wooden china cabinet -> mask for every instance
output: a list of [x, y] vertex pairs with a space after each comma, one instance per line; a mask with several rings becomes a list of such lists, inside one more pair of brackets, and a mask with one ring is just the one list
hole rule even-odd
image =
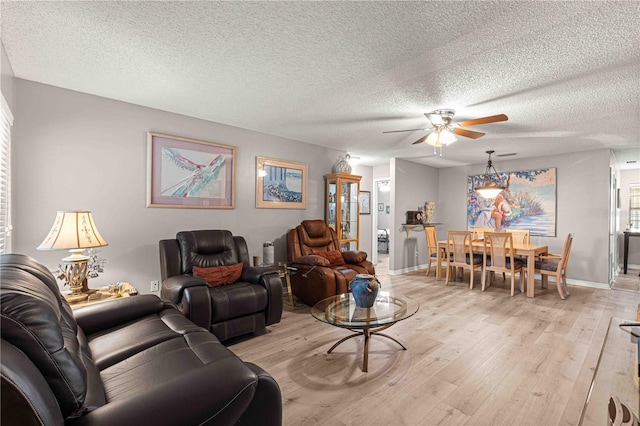
[[355, 250], [359, 250], [359, 188], [361, 176], [354, 175], [343, 173], [334, 173], [325, 175], [326, 191], [326, 202], [325, 219], [326, 223], [336, 231], [340, 245], [341, 251]]

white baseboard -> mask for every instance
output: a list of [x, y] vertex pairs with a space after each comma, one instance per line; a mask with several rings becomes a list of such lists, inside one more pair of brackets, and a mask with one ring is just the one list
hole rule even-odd
[[[610, 285], [606, 283], [601, 283], [589, 281], [574, 279], [567, 279], [567, 284], [580, 286], [607, 290], [611, 289]], [[424, 264], [411, 267], [404, 268], [397, 270], [389, 271], [389, 275], [400, 275], [406, 273], [411, 272], [422, 269], [426, 269], [428, 266], [428, 264]], [[542, 279], [540, 275], [536, 273], [535, 278], [539, 280]], [[550, 285], [555, 285], [553, 280]], [[447, 264], [443, 263], [443, 267]]]
[[610, 285], [605, 283], [601, 283], [581, 280], [571, 279], [567, 278], [567, 284], [569, 284], [579, 286], [595, 288], [609, 290], [611, 289]]
[[[426, 269], [428, 266], [428, 264], [421, 264], [423, 265], [419, 265], [400, 269], [401, 270], [389, 270], [389, 275], [400, 275], [406, 273], [411, 272], [422, 269]], [[431, 267], [435, 267], [435, 264], [434, 266]]]

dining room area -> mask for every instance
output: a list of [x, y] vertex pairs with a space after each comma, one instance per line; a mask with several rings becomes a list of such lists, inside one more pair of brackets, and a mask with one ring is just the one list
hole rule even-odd
[[[497, 232], [492, 228], [475, 228], [471, 230], [447, 230], [447, 239], [435, 241], [435, 231], [434, 227], [425, 227], [425, 238], [430, 260], [435, 258], [435, 277], [437, 281], [445, 280], [447, 285], [452, 281], [463, 280], [463, 270], [469, 270], [469, 288], [473, 290], [476, 271], [480, 271], [478, 286], [483, 292], [489, 286], [496, 272], [500, 272], [504, 279], [507, 272], [510, 277], [512, 298], [515, 292], [515, 274], [519, 275], [518, 291], [531, 298], [535, 297], [535, 277], [539, 275], [540, 287], [547, 289], [550, 275], [554, 279], [553, 284], [556, 288], [561, 299], [565, 299], [569, 294], [566, 277], [574, 235], [570, 233], [567, 237], [560, 253], [549, 253], [547, 245], [530, 242], [530, 230], [508, 229], [503, 232]], [[430, 265], [426, 272], [427, 276], [431, 269]]]

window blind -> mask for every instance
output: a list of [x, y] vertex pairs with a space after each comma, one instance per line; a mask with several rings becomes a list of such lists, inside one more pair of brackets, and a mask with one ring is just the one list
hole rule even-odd
[[636, 229], [640, 228], [640, 184], [631, 184], [629, 190], [630, 188], [629, 197], [629, 216], [630, 214], [629, 223], [631, 228]]
[[0, 114], [0, 253], [5, 253], [10, 251], [11, 247], [11, 231], [12, 227], [11, 222], [11, 128], [13, 124], [13, 116], [4, 97], [0, 94], [1, 99]]

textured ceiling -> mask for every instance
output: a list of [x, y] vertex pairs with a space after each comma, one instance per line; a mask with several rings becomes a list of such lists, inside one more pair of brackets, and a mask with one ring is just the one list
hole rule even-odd
[[[485, 162], [488, 148], [497, 154], [516, 153], [522, 158], [612, 147], [621, 161], [640, 160], [640, 2], [443, 1], [407, 2], [44, 2], [1, 1], [1, 37], [16, 77], [348, 151], [368, 165], [387, 163], [391, 156], [409, 159], [436, 167]], [[440, 108], [456, 109], [456, 121], [501, 113], [507, 114], [510, 121], [473, 127], [488, 135], [476, 140], [462, 138], [446, 149], [443, 157], [428, 157], [434, 150], [426, 144], [411, 146], [425, 131], [386, 134], [382, 131], [428, 127], [423, 113]]]

